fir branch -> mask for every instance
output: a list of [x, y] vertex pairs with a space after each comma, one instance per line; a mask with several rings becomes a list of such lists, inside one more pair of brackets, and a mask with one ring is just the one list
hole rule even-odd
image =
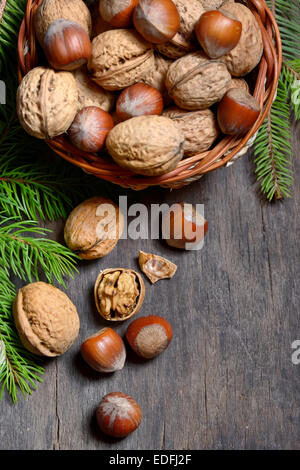
[[255, 143], [255, 151], [254, 149], [257, 179], [261, 182], [261, 189], [270, 202], [273, 198], [280, 199], [290, 196], [293, 179], [293, 173], [291, 163], [292, 152], [291, 141], [289, 95], [289, 91], [284, 83], [283, 74], [281, 74], [278, 85], [277, 96], [270, 111], [269, 112], [267, 118], [260, 128]]
[[0, 399], [2, 399], [5, 388], [11, 397], [14, 403], [16, 403], [19, 389], [24, 396], [32, 394], [32, 390], [37, 388], [36, 382], [42, 382], [41, 374], [44, 375], [44, 369], [37, 362], [37, 358], [24, 348], [15, 329], [14, 322], [12, 316], [12, 304], [16, 293], [13, 285], [9, 278], [7, 270], [2, 267], [0, 269], [0, 382], [1, 386], [0, 393]]

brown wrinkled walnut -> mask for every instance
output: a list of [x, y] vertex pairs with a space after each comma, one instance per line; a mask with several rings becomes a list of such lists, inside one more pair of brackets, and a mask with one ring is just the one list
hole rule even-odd
[[169, 117], [179, 127], [183, 134], [185, 139], [184, 148], [184, 156], [192, 156], [209, 149], [219, 135], [219, 130], [216, 118], [211, 110], [207, 109], [198, 111], [186, 111], [174, 106], [173, 106], [164, 110], [163, 115]]
[[167, 43], [157, 46], [157, 50], [168, 57], [175, 59], [179, 58], [190, 52], [197, 49], [198, 47], [194, 31], [196, 24], [200, 17], [205, 11], [200, 0], [172, 0], [176, 6], [180, 16], [180, 28], [176, 35]]
[[36, 67], [26, 74], [17, 90], [17, 111], [20, 122], [25, 131], [37, 138], [44, 139], [53, 138], [66, 132], [70, 126], [75, 116], [78, 105], [78, 91], [74, 77], [70, 72], [62, 71], [58, 72], [45, 67]]
[[24, 346], [34, 354], [52, 357], [61, 355], [69, 349], [78, 335], [80, 322], [76, 308], [66, 294], [55, 287], [49, 284], [42, 282], [35, 282], [27, 285], [19, 290], [14, 301], [13, 308], [14, 320], [21, 340]]
[[166, 80], [166, 86], [170, 96], [180, 108], [191, 110], [199, 110], [208, 108], [215, 103], [221, 100], [223, 96], [229, 88], [231, 81], [231, 77], [224, 62], [220, 60], [210, 60], [203, 52], [196, 52], [187, 55], [177, 60], [169, 67]]
[[99, 85], [108, 90], [120, 90], [145, 79], [152, 71], [154, 67], [154, 52], [151, 44], [147, 42], [133, 30], [119, 29], [104, 32], [92, 40], [92, 54], [88, 64], [88, 68], [92, 79]]
[[261, 59], [263, 51], [263, 45], [261, 31], [259, 26], [252, 12], [245, 6], [239, 3], [227, 3], [224, 12], [227, 11], [236, 17], [242, 24], [242, 30], [241, 37], [237, 46], [228, 53], [219, 59], [225, 61], [225, 62], [229, 71], [232, 75], [237, 77], [246, 75], [250, 72], [257, 66]]
[[129, 269], [118, 268], [114, 269], [108, 269], [100, 273], [96, 281], [94, 291], [95, 300], [97, 309], [101, 316], [107, 320], [114, 321], [124, 321], [136, 314], [141, 307], [145, 296], [145, 286], [142, 278], [136, 271]]
[[117, 205], [107, 199], [100, 197], [93, 197], [83, 202], [72, 211], [67, 220], [65, 225], [64, 234], [65, 241], [68, 247], [82, 258], [87, 260], [100, 258], [111, 252], [115, 247], [123, 231], [124, 223], [124, 218]]
[[51, 23], [56, 20], [62, 18], [66, 20], [74, 21], [82, 26], [89, 35], [91, 34], [92, 24], [91, 15], [88, 8], [82, 0], [44, 0], [39, 4], [34, 17], [34, 25], [37, 38], [41, 46], [43, 47], [44, 37], [47, 30]]
[[245, 79], [234, 78], [231, 82], [229, 88], [241, 88], [248, 92], [249, 94], [249, 86]]
[[154, 67], [149, 73], [146, 78], [141, 81], [157, 89], [162, 93], [165, 103], [171, 102], [166, 89], [165, 82], [167, 72], [169, 68], [173, 61], [169, 59], [162, 57], [159, 53], [155, 53]]
[[91, 106], [96, 106], [102, 109], [107, 112], [111, 111], [114, 105], [115, 97], [113, 93], [109, 91], [105, 90], [92, 81], [89, 77], [84, 67], [74, 71], [73, 73], [78, 89], [79, 94], [78, 99], [78, 110]]
[[171, 278], [175, 275], [177, 268], [175, 264], [164, 258], [160, 256], [143, 252], [144, 251], [139, 251], [139, 264], [142, 271], [148, 277], [152, 284], [153, 284], [159, 280]]
[[221, 8], [225, 3], [229, 2], [234, 3], [234, 0], [200, 0], [203, 7], [206, 11], [211, 10], [215, 10]]
[[167, 173], [176, 167], [177, 163], [183, 158], [184, 137], [182, 133], [170, 118], [165, 117], [152, 115], [154, 116], [141, 116], [130, 119], [115, 126], [110, 132], [106, 141], [107, 150], [118, 165], [131, 171], [143, 175], [161, 175]]

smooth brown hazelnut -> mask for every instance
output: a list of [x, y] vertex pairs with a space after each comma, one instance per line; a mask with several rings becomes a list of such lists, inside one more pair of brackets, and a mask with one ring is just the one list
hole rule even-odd
[[162, 236], [171, 247], [188, 250], [196, 247], [203, 239], [207, 231], [208, 223], [196, 209], [192, 204], [183, 202], [173, 204], [163, 215], [162, 220]]
[[259, 104], [255, 98], [242, 88], [230, 88], [222, 99], [218, 106], [217, 115], [218, 123], [220, 128], [224, 134], [235, 135], [243, 135], [249, 131], [259, 117], [261, 109]]
[[71, 71], [79, 68], [88, 61], [91, 55], [91, 44], [89, 36], [82, 26], [70, 20], [58, 19], [52, 23], [47, 30], [44, 40], [44, 52], [49, 63], [54, 69]]
[[159, 115], [163, 112], [164, 103], [162, 95], [157, 89], [149, 85], [142, 83], [137, 83], [137, 84], [130, 86], [121, 93], [117, 101], [116, 108], [116, 113], [119, 122], [124, 121], [133, 117], [145, 115]]
[[106, 327], [96, 333], [84, 341], [81, 346], [81, 353], [83, 358], [88, 365], [95, 370], [102, 373], [110, 373], [123, 369], [126, 358], [126, 351], [124, 343], [120, 335], [111, 328]]
[[126, 333], [127, 340], [133, 350], [140, 356], [146, 359], [151, 359], [164, 352], [170, 343], [173, 335], [171, 326], [169, 322], [163, 318], [158, 316], [149, 316], [147, 317], [141, 317], [133, 321], [129, 326]]
[[105, 21], [110, 25], [117, 28], [126, 28], [130, 27], [132, 21], [132, 17], [133, 11], [137, 4], [138, 4], [139, 0], [101, 0], [99, 7], [100, 13], [104, 21]]
[[137, 429], [140, 424], [142, 417], [141, 409], [137, 402], [130, 396], [120, 392], [113, 392], [103, 397], [98, 407], [96, 415], [98, 424], [101, 430], [108, 435], [117, 438], [125, 437]]
[[97, 152], [101, 150], [105, 143], [106, 138], [111, 129], [114, 127], [113, 119], [110, 114], [95, 106], [89, 106], [79, 111], [76, 116], [68, 131], [69, 138], [74, 145], [80, 149], [87, 152]]
[[231, 13], [225, 11], [215, 10], [209, 11], [202, 14], [196, 26], [195, 30], [198, 41], [208, 56], [213, 59], [216, 59], [226, 54], [236, 46], [240, 40], [242, 29], [242, 23], [235, 18]]
[[136, 30], [148, 41], [155, 44], [159, 44], [166, 43], [174, 37], [180, 26], [180, 17], [176, 7], [172, 0], [140, 0], [133, 13], [133, 20]]

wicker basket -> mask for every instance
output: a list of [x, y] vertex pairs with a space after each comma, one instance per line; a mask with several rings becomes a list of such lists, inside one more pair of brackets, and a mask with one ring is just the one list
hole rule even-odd
[[[99, 178], [127, 187], [138, 190], [157, 185], [170, 188], [178, 188], [186, 185], [198, 179], [203, 175], [220, 167], [228, 165], [244, 154], [253, 143], [258, 129], [263, 122], [272, 104], [275, 95], [282, 62], [282, 52], [280, 34], [274, 16], [264, 0], [248, 0], [248, 5], [258, 21], [262, 34], [264, 46], [264, 54], [258, 68], [253, 96], [260, 102], [262, 109], [261, 115], [249, 132], [244, 137], [227, 136], [217, 143], [213, 149], [182, 160], [173, 171], [161, 176], [149, 177], [140, 176], [121, 168], [105, 156], [91, 154], [81, 151], [75, 147], [63, 135], [46, 142], [50, 148], [62, 157], [87, 172]], [[20, 28], [18, 44], [19, 66], [19, 81], [29, 71], [38, 65], [37, 49], [33, 23], [33, 18], [37, 7], [42, 0], [28, 0], [26, 13]]]

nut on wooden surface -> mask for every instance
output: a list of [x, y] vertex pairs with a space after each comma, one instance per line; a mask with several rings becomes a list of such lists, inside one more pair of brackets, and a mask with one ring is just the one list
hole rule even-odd
[[116, 245], [122, 233], [124, 224], [124, 218], [117, 205], [111, 201], [102, 197], [93, 197], [83, 202], [74, 209], [70, 214], [65, 224], [64, 235], [65, 241], [68, 247], [82, 258], [87, 260], [100, 258], [106, 255], [112, 251]]
[[45, 34], [48, 28], [53, 21], [63, 18], [64, 19], [74, 21], [83, 27], [88, 34], [91, 35], [92, 25], [92, 21], [90, 11], [82, 0], [69, 0], [65, 1], [57, 0], [44, 0], [39, 4], [34, 17], [34, 25], [37, 38], [41, 46], [43, 46]]
[[70, 126], [75, 116], [78, 105], [78, 91], [74, 77], [70, 72], [62, 71], [57, 72], [51, 69], [44, 67], [36, 67], [26, 74], [23, 79], [18, 88], [17, 95], [17, 111], [20, 122], [22, 126], [29, 134], [41, 139], [49, 139], [64, 133]]
[[108, 112], [112, 111], [114, 104], [115, 100], [115, 96], [112, 92], [105, 90], [98, 85], [89, 78], [86, 68], [82, 66], [82, 68], [75, 70], [73, 73], [78, 89], [79, 96], [78, 97], [78, 110], [90, 106], [95, 106], [99, 107], [105, 111]]
[[112, 268], [104, 270], [100, 273], [95, 283], [94, 290], [94, 296], [97, 309], [101, 316], [105, 319], [111, 321], [124, 321], [130, 318], [138, 312], [143, 303], [145, 295], [145, 287], [144, 282], [140, 274], [131, 269], [119, 268]]
[[161, 116], [141, 116], [130, 119], [115, 126], [107, 137], [106, 144], [108, 151], [117, 164], [133, 172], [144, 175], [162, 175], [174, 169], [178, 162], [182, 159], [184, 150], [184, 136], [171, 119]]
[[99, 85], [108, 90], [120, 90], [140, 81], [144, 80], [154, 67], [154, 55], [152, 45], [144, 40], [135, 30], [118, 29], [116, 30], [110, 30], [103, 33], [94, 38], [92, 42], [92, 54], [88, 64], [88, 68], [92, 79]]
[[226, 92], [231, 82], [231, 77], [224, 62], [220, 60], [211, 60], [202, 52], [194, 52], [183, 57], [175, 61], [168, 69], [166, 80], [166, 86], [170, 96], [180, 108], [191, 110], [199, 110], [208, 108], [212, 105], [220, 100]]
[[218, 137], [219, 131], [216, 118], [214, 114], [210, 109], [191, 111], [183, 110], [175, 106], [172, 106], [164, 110], [163, 115], [169, 117], [179, 127], [183, 134], [185, 139], [184, 148], [184, 156], [192, 156], [209, 149]]
[[260, 28], [256, 19], [250, 9], [240, 3], [227, 3], [225, 12], [227, 11], [236, 17], [242, 24], [242, 30], [241, 37], [236, 47], [227, 54], [219, 58], [225, 62], [229, 71], [232, 75], [237, 77], [246, 75], [256, 67], [260, 61], [263, 53], [263, 42]]
[[35, 354], [51, 357], [58, 356], [66, 352], [71, 346], [77, 337], [79, 330], [80, 323], [76, 308], [66, 294], [52, 285], [42, 282], [36, 282], [27, 285], [20, 289], [15, 298], [13, 306], [13, 313], [16, 326], [21, 340], [24, 346], [30, 351]]
[[146, 253], [140, 250], [139, 255], [139, 264], [142, 271], [148, 278], [151, 282], [153, 284], [159, 280], [172, 278], [175, 274], [177, 269], [176, 265], [167, 259], [155, 254]]

